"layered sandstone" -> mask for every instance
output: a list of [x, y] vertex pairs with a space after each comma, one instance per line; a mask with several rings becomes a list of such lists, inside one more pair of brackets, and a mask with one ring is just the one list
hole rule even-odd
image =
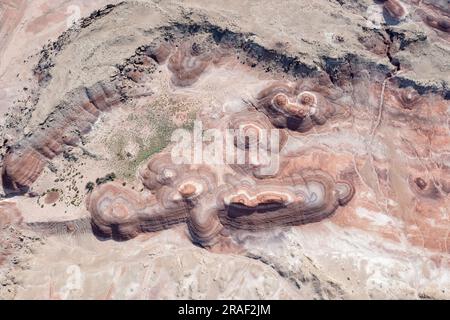
[[[3, 261], [21, 272], [13, 275], [20, 283], [1, 281], [0, 297], [9, 288], [17, 288], [16, 298], [237, 298], [291, 297], [322, 298], [448, 298], [450, 175], [449, 167], [448, 3], [440, 0], [287, 1], [284, 7], [268, 0], [254, 5], [246, 2], [152, 2], [143, 0], [130, 2], [98, 11], [43, 49], [37, 68], [24, 62], [22, 68], [36, 71], [39, 82], [22, 91], [31, 101], [5, 120], [8, 130], [1, 140], [9, 149], [1, 165], [8, 201], [0, 203], [0, 224], [7, 232], [1, 233]], [[203, 159], [196, 163], [177, 163], [171, 152], [184, 150], [168, 142], [176, 127], [192, 128], [194, 119], [202, 122], [202, 131], [233, 132], [228, 146], [242, 162], [216, 163], [210, 141], [202, 141]], [[22, 228], [46, 238], [47, 244], [30, 254], [31, 264], [17, 263], [15, 252], [25, 238], [14, 231]], [[45, 18], [27, 15], [19, 30], [35, 30]], [[17, 43], [18, 32], [8, 40], [14, 16], [0, 32], [0, 43]], [[2, 84], [14, 80], [22, 59], [17, 58], [11, 73], [2, 74]], [[113, 183], [102, 177], [113, 171], [119, 178]], [[48, 18], [65, 11], [64, 5], [52, 11]], [[53, 35], [62, 19], [48, 30]], [[298, 12], [310, 19], [298, 19]], [[207, 249], [195, 248], [191, 241]]]
[[[222, 113], [220, 124], [213, 121], [207, 122], [208, 127], [218, 130], [223, 136], [230, 135], [231, 143], [223, 148], [232, 150], [232, 154], [244, 161], [230, 161], [224, 158], [223, 164], [195, 164], [188, 162], [182, 164], [174, 162], [174, 155], [167, 151], [154, 156], [138, 175], [146, 190], [143, 195], [116, 182], [102, 185], [94, 190], [87, 200], [87, 207], [92, 216], [92, 223], [98, 234], [116, 239], [131, 239], [140, 233], [162, 230], [183, 222], [187, 223], [192, 241], [203, 246], [212, 246], [228, 234], [227, 229], [259, 230], [317, 222], [329, 217], [341, 206], [345, 206], [352, 198], [355, 192], [351, 182], [337, 181], [325, 172], [306, 168], [290, 174], [292, 158], [285, 158], [282, 152], [287, 142], [290, 131], [308, 132], [316, 125], [323, 125], [334, 116], [336, 121], [346, 110], [335, 101], [342, 96], [342, 91], [323, 76], [319, 76], [295, 82], [275, 82], [262, 90], [249, 105], [247, 109], [239, 112]], [[153, 58], [159, 64], [165, 64], [172, 75], [171, 81], [174, 85], [182, 87], [194, 86], [207, 68], [217, 68], [218, 59], [231, 54], [226, 52], [223, 46], [205, 42], [186, 41], [176, 46], [163, 43], [159, 46], [152, 45], [141, 51], [141, 56]], [[279, 167], [271, 171], [270, 167], [275, 165], [275, 157]], [[255, 155], [255, 151], [263, 150], [262, 154]], [[202, 148], [208, 148], [206, 142]]]
[[[323, 125], [338, 112], [339, 106], [334, 103], [332, 99], [336, 99], [337, 93], [327, 90], [327, 86], [331, 86], [331, 83], [320, 83], [327, 80], [319, 78], [316, 83], [308, 84], [308, 80], [297, 84], [277, 83], [267, 88], [260, 93], [257, 98], [257, 109], [266, 114], [270, 120], [276, 127], [288, 129], [301, 132], [307, 132], [317, 125]], [[322, 94], [319, 90], [325, 91]]]
[[7, 193], [26, 192], [37, 179], [43, 170], [47, 163], [63, 152], [65, 146], [75, 146], [80, 142], [80, 138], [89, 132], [101, 113], [108, 111], [119, 103], [122, 99], [119, 89], [112, 83], [99, 83], [90, 88], [81, 88], [70, 94], [66, 101], [57, 106], [40, 127], [10, 149], [3, 160], [2, 173], [3, 190]]

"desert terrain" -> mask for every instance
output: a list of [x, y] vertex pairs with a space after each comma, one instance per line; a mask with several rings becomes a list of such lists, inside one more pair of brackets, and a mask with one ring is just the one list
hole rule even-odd
[[197, 0], [162, 1], [64, 0], [50, 1], [0, 0], [0, 299], [450, 299], [450, 9], [448, 0], [404, 0], [234, 1], [220, 2]]

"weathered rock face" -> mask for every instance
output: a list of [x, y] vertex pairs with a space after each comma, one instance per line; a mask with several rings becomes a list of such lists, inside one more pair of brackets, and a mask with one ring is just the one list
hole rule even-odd
[[450, 12], [448, 4], [449, 3], [445, 4], [445, 1], [424, 1], [417, 11], [416, 10], [417, 14], [422, 20], [425, 24], [439, 32], [443, 32], [443, 35], [447, 34], [445, 38], [448, 40], [448, 33], [450, 33]]
[[210, 54], [201, 52], [202, 49], [188, 43], [187, 43], [176, 50], [176, 52], [169, 58], [168, 69], [173, 73], [172, 81], [175, 85], [182, 86], [188, 86], [194, 83], [206, 69], [214, 57]]
[[14, 202], [1, 201], [0, 204], [0, 229], [2, 229], [8, 226], [13, 225], [17, 225], [21, 223], [23, 219], [22, 215], [20, 211]]
[[13, 294], [7, 291], [7, 287], [12, 281], [11, 277], [8, 273], [19, 260], [14, 256], [21, 250], [21, 246], [25, 245], [27, 239], [20, 234], [16, 229], [22, 222], [23, 218], [21, 213], [14, 202], [4, 201], [0, 201], [0, 283], [1, 281], [0, 295], [3, 298], [9, 297]]
[[288, 176], [277, 181], [267, 181], [255, 186], [250, 183], [240, 185], [225, 195], [225, 209], [221, 211], [221, 217], [225, 222], [225, 224], [237, 229], [260, 230], [280, 226], [297, 225], [321, 221], [335, 212], [339, 206], [347, 204], [353, 196], [353, 186], [347, 182], [336, 182], [326, 173], [319, 171], [304, 171], [295, 176]]
[[99, 83], [88, 89], [82, 88], [77, 90], [69, 95], [67, 101], [56, 107], [46, 120], [37, 130], [14, 146], [6, 155], [3, 164], [2, 175], [3, 187], [6, 193], [26, 192], [39, 176], [48, 162], [63, 152], [65, 145], [73, 146], [79, 144], [81, 136], [89, 132], [101, 113], [108, 111], [119, 103], [122, 98], [118, 88], [112, 83]]
[[170, 154], [162, 154], [157, 156], [142, 170], [141, 175], [144, 185], [155, 194], [143, 196], [137, 192], [121, 186], [116, 182], [103, 185], [95, 189], [88, 199], [88, 209], [91, 213], [94, 226], [100, 235], [112, 237], [116, 239], [129, 239], [143, 232], [158, 231], [168, 228], [173, 225], [187, 221], [192, 239], [196, 243], [207, 246], [217, 243], [220, 234], [226, 234], [224, 228], [251, 230], [262, 230], [282, 226], [297, 225], [319, 221], [330, 216], [341, 205], [345, 205], [353, 198], [354, 190], [349, 182], [335, 182], [332, 177], [321, 171], [300, 172], [297, 176], [259, 180], [230, 172], [224, 172], [211, 166], [179, 166], [172, 164]]
[[[320, 168], [302, 163], [303, 153], [298, 151], [295, 140], [304, 139], [312, 132], [324, 133], [355, 116], [368, 120], [366, 112], [357, 105], [369, 105], [376, 110], [374, 119], [367, 121], [369, 129], [368, 139], [372, 144], [383, 117], [395, 127], [402, 127], [405, 122], [423, 128], [428, 124], [442, 122], [440, 112], [446, 112], [447, 101], [439, 94], [422, 94], [412, 87], [403, 88], [389, 74], [383, 79], [379, 70], [364, 70], [362, 64], [353, 66], [354, 70], [362, 69], [350, 77], [345, 65], [334, 79], [322, 72], [314, 72], [311, 76], [295, 81], [272, 81], [255, 95], [244, 110], [221, 111], [220, 121], [201, 116], [208, 129], [215, 128], [224, 134], [226, 130], [234, 129], [237, 134], [231, 137], [234, 155], [242, 152], [244, 162], [221, 165], [174, 164], [169, 152], [154, 157], [140, 173], [142, 183], [150, 194], [143, 196], [116, 183], [104, 185], [95, 190], [88, 200], [88, 209], [93, 217], [93, 224], [100, 234], [119, 239], [129, 239], [142, 232], [161, 230], [183, 222], [187, 223], [193, 241], [203, 246], [211, 246], [229, 235], [229, 230], [264, 230], [279, 226], [299, 225], [320, 221], [329, 217], [341, 206], [348, 205], [358, 188], [354, 183], [354, 175], [359, 173], [350, 169], [335, 173], [335, 178]], [[178, 87], [194, 87], [206, 72], [211, 73], [222, 65], [229, 63], [233, 51], [240, 49], [230, 45], [228, 37], [224, 43], [202, 42], [197, 39], [173, 43], [165, 41], [160, 45], [152, 45], [140, 51], [142, 55], [153, 59], [172, 74], [171, 83]], [[414, 176], [418, 166], [412, 165], [407, 169], [411, 192], [424, 197], [437, 199], [448, 191], [445, 173], [439, 181], [427, 180]], [[251, 160], [251, 150], [262, 149], [275, 153], [281, 168], [268, 174], [266, 170], [271, 164]], [[402, 16], [401, 7], [394, 3], [384, 5], [392, 15]], [[263, 138], [264, 134], [271, 135], [273, 131], [278, 133], [278, 140], [267, 143]], [[381, 162], [377, 170], [379, 179], [383, 180], [383, 171]], [[430, 110], [434, 108], [434, 113], [421, 114], [421, 110]], [[368, 150], [373, 154], [380, 150]]]
[[[399, 88], [394, 80], [384, 79], [381, 91], [373, 86], [364, 75], [350, 79], [343, 70], [334, 83], [326, 73], [318, 72], [296, 81], [273, 81], [260, 90], [242, 111], [226, 111], [221, 114], [222, 122], [204, 118], [209, 129], [215, 128], [225, 135], [226, 130], [235, 130], [232, 146], [234, 154], [243, 156], [243, 163], [224, 165], [176, 165], [168, 152], [155, 156], [140, 174], [142, 183], [152, 195], [143, 196], [116, 183], [102, 185], [89, 196], [87, 206], [92, 216], [92, 224], [99, 235], [120, 239], [130, 239], [143, 232], [158, 231], [183, 222], [187, 222], [193, 242], [206, 246], [214, 244], [222, 237], [228, 235], [227, 229], [262, 230], [279, 226], [297, 225], [320, 221], [331, 216], [339, 206], [345, 206], [353, 197], [355, 189], [351, 180], [341, 181], [322, 170], [301, 165], [288, 143], [288, 137], [294, 134], [307, 135], [310, 131], [324, 132], [350, 117], [354, 104], [371, 96], [382, 96], [384, 111], [395, 122], [408, 121], [423, 125], [423, 121], [433, 121], [431, 117], [408, 114], [429, 109], [430, 99], [441, 99], [432, 94], [427, 97], [412, 88]], [[33, 134], [13, 148], [4, 159], [3, 180], [6, 190], [16, 191], [25, 190], [37, 179], [47, 162], [61, 153], [65, 145], [76, 145], [81, 135], [88, 133], [100, 114], [119, 104], [124, 94], [120, 83], [100, 83], [88, 89], [82, 89], [71, 94], [67, 103], [61, 105], [50, 115], [37, 134]], [[178, 87], [193, 87], [208, 69], [216, 69], [230, 62], [233, 52], [241, 48], [231, 46], [229, 36], [223, 43], [204, 39], [164, 41], [139, 49], [129, 62], [140, 67], [121, 66], [121, 81], [128, 79], [138, 84], [152, 72], [150, 59], [167, 68], [172, 75], [171, 82]], [[448, 191], [446, 178], [427, 181], [411, 174], [410, 185], [413, 192], [424, 197], [437, 198]], [[275, 153], [280, 168], [268, 174], [265, 169], [274, 163], [262, 165], [263, 159], [252, 161], [250, 151], [261, 149]], [[371, 123], [371, 135], [375, 135], [380, 119]], [[271, 135], [276, 132], [278, 140], [266, 142], [263, 138]], [[349, 87], [359, 88], [350, 99], [348, 95]], [[346, 173], [338, 172], [336, 177], [345, 177]], [[356, 108], [353, 115], [359, 114]], [[375, 71], [374, 79], [379, 76]], [[388, 10], [395, 11], [395, 6]]]
[[92, 222], [96, 231], [102, 236], [112, 237], [117, 240], [129, 239], [134, 237], [143, 232], [160, 231], [185, 220], [186, 212], [183, 207], [166, 200], [169, 204], [163, 203], [158, 203], [156, 199], [152, 197], [143, 199], [139, 193], [122, 187], [116, 183], [111, 183], [100, 187], [89, 196], [88, 203], [88, 209], [92, 215]]
[[[308, 132], [315, 125], [324, 125], [329, 117], [345, 113], [331, 99], [336, 100], [341, 92], [323, 77], [304, 79], [298, 83], [278, 82], [262, 90], [255, 99], [254, 108], [250, 107], [245, 111], [224, 113], [221, 124], [210, 122], [211, 129], [216, 129], [223, 137], [231, 129], [231, 142], [226, 148], [231, 148], [232, 154], [238, 157], [242, 155], [242, 162], [228, 162], [224, 158], [215, 165], [174, 163], [173, 152], [156, 155], [140, 172], [142, 184], [154, 194], [145, 196], [114, 183], [103, 185], [93, 191], [87, 202], [87, 208], [91, 212], [93, 225], [100, 235], [121, 239], [129, 239], [143, 232], [162, 230], [178, 223], [187, 222], [192, 240], [203, 246], [211, 246], [227, 234], [226, 229], [262, 230], [282, 226], [297, 225], [320, 221], [332, 215], [340, 205], [346, 205], [353, 197], [354, 189], [350, 182], [337, 182], [324, 171], [304, 169], [294, 173], [289, 173], [291, 160], [282, 155], [290, 131]], [[165, 43], [155, 49], [144, 51], [146, 56], [152, 57], [158, 62], [168, 60], [168, 69], [172, 74], [173, 85], [184, 87], [194, 85], [208, 67], [214, 67], [219, 59], [213, 54], [200, 52], [201, 46], [209, 48], [208, 52], [220, 52], [220, 58], [228, 55], [223, 48], [189, 41], [183, 43], [171, 54], [167, 52], [169, 46]], [[264, 162], [264, 155], [254, 162], [252, 151], [263, 149], [267, 158], [276, 157], [276, 161], [283, 164], [282, 168], [277, 168], [268, 174], [263, 171], [273, 164]], [[273, 139], [274, 132], [278, 136]]]
[[[25, 228], [51, 239], [26, 272], [16, 277], [23, 280], [17, 297], [47, 296], [60, 298], [107, 297], [160, 297], [235, 297], [236, 286], [245, 291], [244, 298], [282, 296], [316, 298], [448, 298], [450, 260], [449, 256], [450, 158], [448, 60], [448, 2], [440, 0], [287, 1], [286, 7], [264, 0], [258, 5], [232, 0], [228, 3], [188, 1], [181, 5], [140, 1], [102, 8], [44, 49], [34, 73], [37, 89], [29, 90], [34, 105], [27, 112], [17, 129], [17, 113], [5, 120], [4, 150], [1, 146], [3, 187], [12, 202], [0, 203], [0, 224], [10, 225], [20, 208], [26, 223], [6, 229]], [[71, 265], [79, 265], [84, 277], [75, 291], [62, 284]], [[230, 279], [218, 280], [216, 273], [235, 276], [236, 272], [248, 279], [248, 273], [257, 274], [254, 291]], [[20, 241], [9, 232], [2, 237], [12, 250]], [[274, 274], [276, 285], [266, 292], [267, 268]], [[119, 179], [99, 178], [113, 171]], [[216, 268], [220, 261], [229, 261], [231, 266]], [[119, 241], [102, 241], [92, 236], [92, 228], [96, 236]], [[298, 11], [311, 18], [299, 21]], [[225, 145], [216, 147], [215, 143], [224, 137]], [[204, 261], [214, 261], [214, 267], [205, 267]], [[9, 248], [4, 258], [13, 257]], [[135, 282], [143, 283], [136, 292]], [[208, 249], [195, 248], [191, 242]], [[0, 25], [0, 43], [4, 33]], [[100, 282], [100, 274], [109, 280]]]
[[8, 256], [14, 253], [14, 245], [18, 238], [9, 229], [16, 226], [20, 225], [22, 223], [23, 219], [22, 215], [16, 204], [14, 202], [4, 201], [0, 201], [0, 241], [1, 245], [0, 252], [0, 270], [2, 270], [4, 261], [8, 258]]
[[[333, 93], [327, 90], [327, 85], [330, 86], [330, 82], [325, 79], [321, 79], [327, 83], [320, 84], [320, 79], [316, 83], [309, 85], [307, 81], [296, 84], [284, 83], [277, 83], [263, 90], [258, 96], [257, 109], [266, 114], [268, 118], [275, 126], [301, 132], [306, 132], [312, 129], [316, 125], [324, 125], [328, 119], [339, 113], [339, 106], [332, 102]], [[326, 99], [319, 91], [313, 90], [323, 90], [328, 95]], [[334, 93], [335, 96], [339, 93]]]

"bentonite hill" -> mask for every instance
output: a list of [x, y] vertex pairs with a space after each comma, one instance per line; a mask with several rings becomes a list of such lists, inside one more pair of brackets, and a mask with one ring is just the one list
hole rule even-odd
[[349, 0], [219, 1], [183, 0], [176, 1], [0, 0], [0, 299], [450, 299], [450, 9], [448, 0]]

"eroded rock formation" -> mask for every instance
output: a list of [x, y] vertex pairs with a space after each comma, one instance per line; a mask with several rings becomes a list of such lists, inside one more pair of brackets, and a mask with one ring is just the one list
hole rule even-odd
[[401, 3], [400, 1], [396, 0], [388, 0], [384, 2], [383, 6], [384, 10], [386, 10], [391, 17], [395, 19], [400, 19], [404, 17], [407, 13], [406, 9], [405, 8]]
[[101, 113], [108, 111], [120, 102], [122, 98], [119, 90], [114, 83], [99, 83], [89, 88], [81, 88], [71, 93], [67, 99], [53, 111], [39, 128], [10, 149], [3, 160], [2, 173], [3, 187], [6, 193], [26, 192], [39, 176], [49, 161], [62, 153], [67, 145], [72, 146], [77, 145], [80, 141], [81, 136], [89, 132]]
[[335, 182], [333, 178], [324, 172], [318, 171], [304, 171], [295, 176], [259, 180], [241, 176], [231, 171], [223, 172], [223, 168], [216, 168], [212, 166], [174, 165], [169, 154], [164, 153], [154, 157], [141, 172], [141, 179], [148, 190], [154, 192], [142, 194], [122, 186], [116, 182], [103, 185], [95, 189], [89, 197], [87, 206], [92, 215], [92, 221], [99, 234], [117, 239], [129, 239], [143, 232], [158, 231], [186, 221], [193, 241], [203, 246], [215, 245], [221, 235], [226, 234], [225, 229], [261, 230], [278, 226], [288, 226], [316, 222], [328, 217], [341, 205], [348, 204], [354, 193], [353, 186], [347, 182]]
[[[345, 108], [336, 103], [342, 92], [322, 76], [294, 82], [274, 82], [260, 92], [246, 110], [223, 112], [220, 121], [206, 121], [207, 129], [216, 129], [222, 136], [230, 135], [229, 144], [222, 148], [227, 150], [232, 149], [233, 158], [217, 163], [174, 162], [174, 154], [166, 151], [156, 155], [140, 170], [139, 177], [145, 188], [141, 193], [123, 186], [118, 182], [108, 183], [95, 188], [88, 198], [87, 207], [92, 216], [93, 227], [99, 235], [121, 240], [133, 238], [140, 233], [161, 230], [183, 222], [187, 224], [192, 241], [203, 246], [213, 246], [233, 229], [262, 230], [280, 226], [292, 226], [320, 221], [332, 215], [339, 206], [345, 206], [352, 198], [355, 192], [352, 183], [345, 181], [337, 181], [324, 171], [305, 168], [293, 173], [292, 159], [285, 158], [282, 152], [287, 142], [290, 131], [307, 132], [316, 125], [323, 125], [334, 116], [342, 114]], [[141, 51], [159, 63], [168, 60], [167, 68], [172, 74], [173, 85], [184, 87], [193, 85], [208, 67], [216, 65], [220, 58], [227, 55], [222, 48], [210, 48], [205, 52], [202, 46], [196, 42], [189, 41], [179, 45], [171, 55], [169, 45], [153, 46]], [[207, 142], [202, 142], [204, 150], [208, 148]], [[277, 166], [270, 171], [273, 161]]]
[[[1, 137], [2, 176], [9, 201], [0, 203], [1, 250], [0, 265], [26, 269], [9, 282], [23, 292], [15, 297], [85, 298], [118, 297], [166, 298], [175, 296], [193, 298], [238, 296], [236, 286], [245, 291], [244, 298], [283, 297], [279, 285], [306, 290], [306, 298], [448, 298], [450, 177], [448, 114], [448, 2], [444, 0], [328, 1], [292, 1], [284, 7], [267, 0], [258, 5], [237, 1], [232, 6], [195, 0], [178, 3], [134, 1], [97, 11], [41, 51], [41, 57], [28, 57], [39, 41], [35, 30], [43, 27], [42, 37], [56, 36], [55, 32], [65, 23], [64, 6], [39, 0], [29, 5], [42, 11], [43, 17], [27, 11], [22, 21], [6, 18], [6, 28], [0, 27], [0, 42], [12, 48], [2, 59], [2, 68], [13, 54], [8, 73], [1, 72], [3, 84], [10, 82], [0, 96], [9, 98], [0, 108], [7, 109], [19, 90], [28, 102], [20, 102], [4, 120], [8, 132]], [[166, 141], [174, 127], [190, 127], [194, 119], [203, 121], [203, 130], [233, 131], [230, 147], [239, 161], [228, 163], [175, 163]], [[49, 239], [42, 250], [26, 253], [34, 259], [21, 267], [17, 249], [27, 239], [15, 231], [26, 227]], [[116, 104], [92, 97], [85, 83], [111, 86], [120, 97], [120, 109], [106, 114], [101, 113]], [[79, 291], [63, 285], [72, 266], [79, 266], [83, 276]], [[168, 228], [174, 229], [123, 243], [96, 240], [91, 235], [91, 225], [98, 236], [120, 240]], [[203, 160], [214, 160], [212, 143], [203, 141]], [[222, 255], [211, 254], [190, 246], [184, 235], [186, 231], [194, 242]], [[25, 69], [32, 71], [25, 59], [34, 65], [34, 84], [27, 83]], [[53, 21], [50, 29], [41, 22], [57, 14], [59, 22]], [[27, 223], [15, 226], [19, 207]], [[306, 226], [253, 233], [279, 226], [302, 225]], [[33, 40], [24, 49], [19, 40], [33, 34]], [[267, 282], [267, 270], [275, 274], [273, 283]], [[120, 179], [107, 184], [113, 171]], [[29, 194], [16, 196], [11, 193], [26, 191], [32, 185]], [[138, 181], [131, 182], [139, 162]], [[249, 269], [250, 262], [267, 268]], [[81, 138], [95, 121], [94, 131]], [[297, 20], [298, 11], [310, 18]], [[236, 265], [222, 269], [225, 261]], [[254, 296], [248, 292], [255, 283]], [[214, 264], [204, 264], [214, 256]], [[106, 269], [104, 261], [114, 261]], [[16, 20], [19, 27], [8, 27]], [[0, 295], [11, 286], [0, 288]], [[87, 199], [87, 210], [81, 204]]]
[[[419, 8], [416, 10], [417, 14], [422, 20], [425, 24], [439, 32], [442, 32], [448, 34], [450, 31], [450, 10], [447, 2], [445, 5], [445, 1], [424, 1], [423, 3], [419, 4]], [[445, 38], [448, 40], [448, 36]]]
[[[205, 72], [208, 66], [218, 64], [226, 54], [226, 52], [223, 48], [215, 47], [212, 49], [208, 46], [203, 46], [195, 42], [188, 41], [179, 46], [170, 57], [168, 63], [168, 67], [172, 74], [172, 83], [177, 86], [183, 87], [191, 85], [197, 81], [203, 72]], [[154, 55], [158, 63], [163, 63], [165, 59], [159, 57], [166, 55], [167, 45], [162, 44], [156, 51]]]
[[317, 125], [323, 125], [339, 111], [340, 107], [331, 100], [337, 98], [339, 94], [332, 91], [330, 82], [325, 84], [315, 83], [311, 83], [307, 80], [297, 83], [290, 83], [282, 82], [276, 83], [261, 91], [257, 97], [257, 109], [266, 114], [274, 126], [281, 128], [287, 128], [294, 131], [307, 132]]
[[5, 201], [1, 201], [0, 204], [0, 229], [2, 229], [10, 225], [16, 225], [21, 223], [23, 219], [22, 215], [20, 211], [14, 202]]
[[[423, 125], [423, 121], [431, 124], [439, 119], [425, 115], [429, 109], [444, 110], [446, 103], [438, 98], [439, 103], [435, 102], [432, 94], [428, 95], [421, 94], [412, 87], [401, 88], [396, 81], [387, 79], [385, 85], [375, 82], [369, 82], [362, 72], [353, 79], [344, 76], [334, 79], [323, 73], [319, 72], [312, 76], [293, 81], [272, 81], [256, 94], [245, 110], [237, 111], [225, 111], [219, 116], [220, 120], [206, 119], [207, 129], [214, 128], [222, 132], [233, 130], [232, 148], [237, 155], [242, 150], [243, 162], [223, 165], [211, 164], [175, 164], [168, 151], [154, 156], [140, 172], [140, 180], [145, 187], [142, 193], [131, 190], [116, 183], [102, 185], [94, 190], [87, 202], [94, 227], [100, 235], [120, 239], [129, 239], [143, 232], [162, 230], [181, 223], [187, 224], [192, 241], [203, 246], [212, 246], [234, 229], [253, 230], [263, 230], [278, 226], [290, 226], [315, 222], [328, 218], [341, 206], [347, 205], [356, 193], [352, 178], [341, 180], [346, 174], [338, 174], [336, 178], [321, 169], [312, 169], [284, 150], [290, 135], [306, 136], [311, 132], [326, 132], [341, 121], [347, 121], [352, 105], [348, 98], [349, 87], [355, 90], [353, 101], [365, 105], [379, 100], [382, 94], [383, 110], [374, 103], [375, 115], [369, 133], [373, 136], [378, 128], [384, 112], [396, 126], [401, 126], [406, 121]], [[210, 43], [200, 44], [191, 40], [177, 45], [164, 43], [142, 51], [146, 57], [152, 58], [162, 66], [167, 62], [167, 68], [172, 75], [172, 84], [181, 87], [194, 86], [208, 68], [218, 67], [217, 61], [227, 56], [222, 49], [217, 49]], [[410, 185], [412, 192], [425, 198], [435, 198], [445, 194], [447, 182], [412, 177]], [[251, 150], [262, 149], [276, 156], [279, 167], [274, 171], [268, 173], [266, 169], [272, 164], [264, 162], [264, 156], [252, 161]], [[279, 136], [274, 142], [265, 138], [275, 131]], [[220, 59], [213, 52], [221, 52]]]
[[4, 277], [3, 272], [5, 272], [4, 267], [4, 263], [6, 266], [11, 255], [14, 254], [19, 242], [19, 236], [15, 230], [15, 228], [22, 223], [23, 218], [21, 213], [14, 202], [4, 201], [0, 201], [0, 260], [1, 280]]

